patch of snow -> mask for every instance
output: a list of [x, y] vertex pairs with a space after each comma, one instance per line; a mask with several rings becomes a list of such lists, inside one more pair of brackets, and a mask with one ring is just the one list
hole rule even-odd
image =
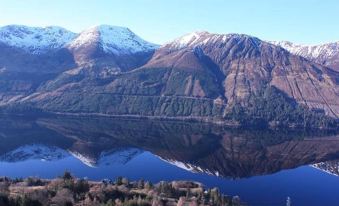
[[201, 41], [205, 42], [206, 44], [208, 40], [209, 39], [205, 38], [202, 40], [203, 37], [209, 36], [207, 37], [209, 38], [211, 34], [207, 32], [192, 32], [194, 33], [190, 33], [176, 39], [172, 42], [165, 44], [164, 47], [166, 46], [170, 46], [172, 48], [180, 49], [185, 47], [189, 47], [189, 46], [201, 43]]
[[176, 160], [169, 159], [165, 159], [159, 156], [157, 156], [159, 159], [177, 167], [193, 173], [204, 173], [209, 175], [220, 176], [220, 173], [217, 171], [211, 171], [206, 169], [202, 169], [201, 167], [188, 163], [181, 162]]
[[51, 161], [65, 158], [70, 155], [64, 150], [57, 147], [51, 146], [47, 146], [39, 144], [34, 144], [32, 145], [25, 145], [5, 154], [0, 157], [0, 161], [9, 162], [14, 162], [30, 160], [33, 160]]
[[190, 48], [194, 48], [198, 46], [201, 46], [209, 44], [214, 44], [225, 43], [230, 39], [232, 39], [250, 38], [255, 39], [256, 43], [259, 39], [256, 38], [248, 35], [242, 34], [237, 34], [233, 33], [227, 34], [214, 34], [204, 31], [202, 32], [194, 32], [183, 36], [174, 40], [174, 41], [165, 44], [161, 47], [166, 47], [170, 49], [180, 49], [190, 47]]
[[125, 164], [132, 159], [143, 152], [144, 151], [134, 148], [126, 148], [128, 149], [123, 148], [118, 150], [106, 151], [102, 152], [98, 158], [95, 158], [87, 156], [78, 152], [72, 151], [67, 151], [74, 157], [79, 160], [86, 165], [90, 167], [95, 168], [102, 166], [112, 165], [117, 164]]
[[324, 172], [335, 176], [339, 176], [339, 161], [331, 161], [329, 162], [322, 162], [310, 165], [312, 167], [319, 170]]
[[60, 27], [55, 26], [45, 27], [44, 28], [38, 27], [32, 27], [17, 25], [11, 25], [5, 26], [0, 28], [0, 41], [10, 46], [23, 49], [28, 52], [36, 54], [44, 53], [45, 52], [54, 49], [62, 48], [65, 45], [74, 39], [78, 35], [65, 29]]
[[79, 160], [86, 165], [93, 168], [96, 168], [96, 159], [94, 159], [90, 157], [84, 155], [78, 152], [74, 152], [69, 150], [68, 152], [74, 157]]
[[269, 42], [273, 44], [281, 47], [296, 55], [302, 56], [309, 59], [314, 59], [318, 58], [327, 59], [334, 57], [334, 55], [338, 55], [339, 51], [339, 42], [330, 43], [318, 45], [310, 45], [296, 44], [291, 42], [285, 41], [271, 41]]
[[199, 39], [202, 35], [203, 34], [198, 32], [194, 32], [189, 34], [188, 34], [178, 39], [176, 42], [177, 43], [179, 47], [189, 45], [187, 44], [192, 44]]
[[135, 157], [143, 153], [143, 151], [139, 149], [135, 148], [128, 148], [126, 149], [116, 150], [110, 151], [106, 151], [101, 153], [99, 160], [97, 164], [101, 166], [105, 166], [110, 165], [120, 164], [124, 165]]

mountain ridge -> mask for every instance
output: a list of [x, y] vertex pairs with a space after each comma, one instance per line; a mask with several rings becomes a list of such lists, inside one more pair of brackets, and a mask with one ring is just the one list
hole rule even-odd
[[[145, 42], [127, 28], [102, 25], [83, 31], [61, 50], [57, 62], [55, 53], [49, 53], [49, 58], [39, 55], [35, 65], [29, 64], [26, 70], [23, 63], [14, 62], [14, 69], [9, 67], [8, 59], [13, 56], [5, 56], [0, 63], [2, 83], [7, 86], [0, 94], [0, 104], [15, 111], [20, 107], [35, 108], [43, 111], [60, 113], [113, 115], [155, 117], [181, 119], [203, 119], [207, 121], [234, 121], [243, 124], [252, 120], [274, 124], [304, 125], [315, 124], [327, 125], [326, 115], [337, 119], [339, 115], [338, 94], [339, 73], [332, 69], [291, 53], [283, 48], [249, 35], [241, 34], [214, 34], [206, 32], [196, 32], [185, 35], [161, 46]], [[28, 76], [22, 79], [24, 73], [40, 74], [39, 67], [49, 72], [54, 66], [53, 75], [39, 79], [36, 86], [31, 86], [37, 81]], [[9, 48], [8, 54], [16, 54], [16, 50]], [[20, 55], [26, 58], [25, 53]]]
[[326, 66], [338, 72], [339, 70], [339, 41], [335, 42], [325, 43], [326, 44], [311, 45], [297, 44], [287, 41], [271, 41], [271, 43], [282, 47], [294, 54], [305, 57], [305, 58], [318, 63]]
[[30, 52], [34, 54], [44, 53], [47, 50], [60, 49], [75, 38], [77, 34], [67, 30], [61, 27], [56, 26], [40, 27], [30, 27], [22, 25], [7, 25], [9, 26], [0, 27], [0, 41], [11, 46], [25, 50], [26, 52]]
[[[157, 45], [146, 41], [142, 39], [131, 31], [129, 28], [116, 26], [104, 25], [97, 25], [84, 30], [79, 33], [75, 33], [64, 28], [57, 26], [37, 27], [21, 25], [7, 25], [0, 28], [0, 42], [4, 43], [17, 48], [22, 48], [27, 51], [31, 51], [33, 53], [38, 53], [43, 52], [44, 49], [59, 49], [63, 47], [74, 47], [78, 44], [87, 43], [92, 40], [90, 34], [99, 33], [99, 38], [102, 38], [102, 44], [116, 44], [115, 46], [119, 47], [124, 50], [122, 42], [126, 44], [127, 43], [122, 41], [129, 41], [133, 40], [136, 42], [127, 42], [130, 43], [135, 43], [135, 45], [128, 45], [131, 52], [139, 52], [145, 50], [157, 48]], [[109, 52], [115, 52], [110, 48], [104, 48]], [[114, 37], [119, 39], [109, 39], [109, 36]]]

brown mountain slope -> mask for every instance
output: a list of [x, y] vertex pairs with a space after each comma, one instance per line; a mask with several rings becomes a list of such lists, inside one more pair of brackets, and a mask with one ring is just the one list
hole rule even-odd
[[[79, 37], [68, 47], [72, 52], [78, 67], [63, 72], [52, 79], [39, 85], [34, 91], [12, 102], [17, 103], [14, 107], [20, 106], [37, 108], [44, 111], [64, 113], [77, 113], [134, 116], [139, 116], [182, 119], [196, 119], [200, 120], [251, 124], [252, 120], [273, 124], [304, 125], [315, 125], [323, 127], [328, 123], [323, 114], [337, 118], [339, 114], [338, 92], [339, 73], [295, 55], [282, 48], [247, 35], [235, 34], [222, 35], [199, 32], [184, 36], [157, 49], [149, 61], [141, 67], [133, 69], [147, 60], [141, 58], [136, 65], [131, 59], [124, 59], [125, 54], [134, 59], [138, 53], [130, 53], [130, 49], [115, 53], [120, 44], [104, 44], [92, 37], [88, 40]], [[124, 67], [120, 66], [115, 70], [118, 64], [116, 60], [123, 61], [125, 65], [131, 64], [135, 66]], [[96, 34], [96, 30], [91, 30], [90, 35]], [[103, 56], [102, 51], [109, 52]]]
[[[97, 26], [84, 31], [79, 34], [75, 34], [61, 28], [39, 28], [15, 25], [0, 28], [0, 105], [12, 105], [24, 99], [33, 93], [47, 87], [54, 88], [61, 86], [65, 86], [69, 83], [74, 83], [84, 78], [90, 78], [103, 77], [124, 71], [133, 69], [142, 65], [150, 58], [156, 46], [141, 39], [127, 28], [106, 26]], [[52, 29], [54, 32], [43, 32]], [[105, 34], [110, 31], [109, 35]], [[111, 39], [116, 41], [109, 41]]]
[[143, 40], [127, 28], [102, 25], [100, 26], [93, 27], [83, 31], [72, 41], [66, 47], [72, 54], [77, 64], [81, 67], [90, 68], [94, 66], [113, 72], [127, 71], [139, 67], [148, 61], [157, 46]]
[[151, 60], [143, 67], [146, 68], [197, 68], [195, 58], [188, 58], [194, 53], [199, 53], [201, 64], [213, 62], [215, 68], [209, 67], [210, 71], [218, 72], [217, 76], [222, 82], [220, 86], [224, 89], [223, 97], [228, 100], [228, 105], [238, 101], [242, 104], [246, 104], [250, 96], [254, 94], [263, 87], [268, 85], [276, 87], [298, 102], [306, 105], [312, 108], [324, 109], [327, 114], [338, 117], [339, 113], [339, 100], [338, 79], [339, 73], [317, 64], [308, 61], [301, 57], [291, 54], [287, 51], [281, 48], [253, 37], [245, 35], [234, 34], [226, 35], [211, 34], [204, 32], [199, 33], [194, 33], [180, 38], [158, 49]]

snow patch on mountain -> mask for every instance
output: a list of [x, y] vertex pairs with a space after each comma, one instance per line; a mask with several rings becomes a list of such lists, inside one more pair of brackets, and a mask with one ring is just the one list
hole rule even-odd
[[73, 41], [69, 45], [70, 48], [77, 48], [96, 42], [100, 44], [104, 52], [116, 54], [126, 53], [128, 54], [141, 52], [153, 50], [159, 46], [148, 42], [142, 39], [127, 28], [123, 27], [104, 25], [99, 26], [93, 27], [80, 33], [80, 35]]
[[248, 35], [242, 34], [237, 34], [233, 33], [227, 34], [215, 34], [204, 31], [200, 31], [202, 32], [196, 32], [190, 33], [178, 38], [173, 41], [163, 45], [162, 47], [166, 47], [170, 49], [180, 49], [190, 47], [194, 48], [200, 46], [201, 46], [209, 44], [222, 44], [226, 42], [231, 39], [231, 38], [240, 40], [241, 39], [245, 37], [248, 38], [255, 39], [258, 41], [260, 40], [256, 38]]
[[311, 165], [311, 167], [318, 169], [324, 172], [335, 176], [339, 176], [339, 162], [338, 160], [336, 161], [322, 162]]
[[220, 173], [217, 171], [211, 171], [189, 163], [181, 162], [176, 160], [170, 159], [165, 159], [161, 157], [156, 155], [159, 159], [170, 164], [187, 171], [194, 173], [204, 173], [210, 175], [216, 176], [220, 176]]
[[73, 151], [69, 150], [68, 152], [75, 158], [79, 160], [84, 164], [90, 167], [95, 168], [96, 166], [96, 159], [93, 158], [80, 153], [81, 152]]
[[101, 166], [106, 166], [110, 165], [121, 164], [123, 165], [127, 163], [134, 158], [142, 153], [143, 153], [143, 151], [139, 149], [135, 148], [128, 148], [126, 149], [116, 150], [110, 151], [106, 151], [101, 153], [99, 160], [97, 164]]
[[57, 147], [37, 144], [32, 144], [34, 145], [28, 145], [22, 146], [1, 156], [0, 157], [0, 161], [7, 162], [16, 162], [30, 160], [34, 160], [51, 161], [65, 158], [70, 155], [64, 150]]
[[201, 32], [196, 32], [190, 33], [176, 39], [175, 40], [164, 45], [162, 46], [165, 47], [169, 47], [175, 49], [179, 49], [199, 44], [206, 43], [210, 40], [212, 34], [211, 34], [208, 32], [203, 31]]
[[335, 56], [333, 55], [338, 55], [339, 51], [339, 42], [330, 43], [319, 45], [309, 45], [297, 44], [287, 41], [271, 41], [269, 42], [273, 44], [282, 47], [292, 53], [312, 60], [317, 58], [328, 59], [329, 59]]
[[50, 50], [62, 48], [66, 44], [73, 40], [77, 36], [78, 35], [65, 29], [60, 27], [55, 26], [43, 27], [45, 28], [37, 27], [32, 27], [17, 25], [11, 25], [5, 26], [0, 28], [0, 42], [13, 47], [20, 48], [26, 51], [34, 54], [38, 54], [46, 52]]
[[207, 33], [203, 32], [194, 32], [183, 36], [180, 38], [175, 40], [174, 43], [175, 45], [179, 47], [179, 48], [184, 47], [199, 41], [199, 39], [205, 34], [209, 34], [206, 32]]
[[74, 157], [79, 160], [84, 164], [90, 167], [95, 168], [103, 166], [106, 166], [120, 164], [125, 164], [143, 152], [142, 150], [134, 148], [120, 148], [122, 149], [107, 151], [102, 151], [98, 158], [94, 157], [91, 157], [85, 154], [81, 154], [81, 153], [74, 151], [69, 151], [70, 154]]

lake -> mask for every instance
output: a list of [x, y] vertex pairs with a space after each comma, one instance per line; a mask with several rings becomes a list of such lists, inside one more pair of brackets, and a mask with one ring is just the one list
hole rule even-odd
[[44, 178], [52, 178], [62, 175], [66, 170], [78, 177], [85, 177], [92, 180], [113, 179], [119, 176], [123, 176], [133, 180], [144, 178], [155, 183], [164, 180], [189, 180], [198, 181], [209, 187], [218, 187], [224, 193], [230, 195], [239, 195], [242, 200], [250, 205], [286, 205], [287, 197], [291, 197], [292, 205], [320, 206], [318, 205], [339, 206], [339, 135], [316, 131], [292, 130], [261, 130], [228, 128], [209, 124], [167, 121], [160, 121], [89, 117], [64, 117], [58, 116], [48, 117], [17, 117], [1, 116], [0, 121], [0, 176], [21, 177], [36, 176]]

